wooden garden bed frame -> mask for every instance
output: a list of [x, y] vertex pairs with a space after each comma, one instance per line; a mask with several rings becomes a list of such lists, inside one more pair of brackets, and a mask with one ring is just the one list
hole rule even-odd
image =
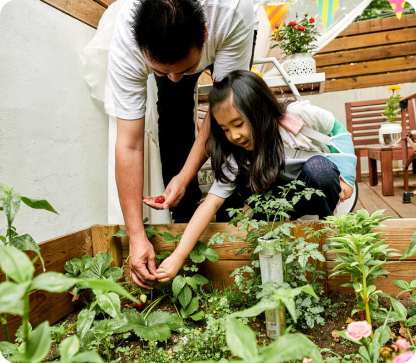
[[[112, 266], [122, 267], [129, 253], [129, 245], [127, 237], [106, 237], [115, 233], [124, 226], [116, 225], [95, 225], [88, 228], [46, 241], [39, 244], [45, 263], [46, 270], [65, 273], [64, 265], [69, 259], [80, 258], [86, 254], [94, 256], [99, 252], [110, 251], [114, 259]], [[46, 320], [52, 324], [66, 316], [80, 305], [79, 301], [72, 302], [73, 296], [68, 292], [56, 294], [38, 290], [30, 293], [30, 321], [34, 327]], [[235, 282], [229, 277], [235, 268], [251, 263], [249, 254], [235, 255], [245, 245], [240, 242], [225, 242], [222, 246], [210, 246], [219, 252], [220, 258], [218, 262], [214, 263], [208, 261], [199, 265], [201, 273], [212, 280], [215, 287], [222, 288], [223, 284], [230, 286]], [[403, 253], [408, 247], [412, 236], [416, 229], [416, 219], [393, 219], [383, 222], [387, 227], [374, 230], [383, 233], [389, 245]], [[375, 281], [377, 288], [390, 295], [395, 296], [401, 291], [391, 282], [396, 279], [411, 281], [416, 278], [416, 258], [410, 258], [398, 263], [388, 264], [386, 268], [390, 273], [389, 279], [381, 278]], [[214, 233], [229, 231], [237, 236], [243, 236], [245, 232], [225, 223], [211, 223], [200, 239], [206, 243]], [[323, 281], [326, 292], [337, 291], [343, 294], [353, 292], [351, 288], [344, 288], [340, 286], [348, 281], [348, 276], [340, 274]], [[318, 263], [318, 269], [326, 271], [328, 276], [332, 273], [335, 263], [336, 253], [328, 251], [326, 255], [327, 261]], [[159, 233], [165, 231], [175, 235], [184, 231], [187, 224], [163, 224], [155, 226]], [[174, 244], [165, 242], [157, 233], [151, 240], [156, 252], [174, 250]], [[294, 236], [299, 237], [304, 235], [302, 229], [306, 227], [312, 227], [316, 230], [321, 228], [321, 224], [316, 222], [297, 221]], [[9, 315], [8, 319], [9, 329], [13, 338], [16, 331], [21, 324], [21, 317]], [[35, 265], [35, 275], [42, 273], [42, 268], [38, 260]], [[0, 342], [6, 339], [4, 329], [0, 327]], [[321, 246], [325, 243], [325, 239], [331, 236], [324, 236], [320, 242]], [[0, 282], [5, 280], [4, 274], [0, 273]], [[27, 252], [30, 258], [36, 257], [34, 253]], [[125, 271], [129, 273], [129, 267], [125, 265]]]

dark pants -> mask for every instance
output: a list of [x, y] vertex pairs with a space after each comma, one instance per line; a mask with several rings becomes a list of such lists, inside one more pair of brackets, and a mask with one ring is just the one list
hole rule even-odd
[[[171, 81], [167, 76], [161, 77], [155, 76], [158, 92], [157, 108], [159, 116], [158, 124], [159, 126], [159, 144], [162, 168], [162, 174], [165, 187], [168, 185], [172, 178], [178, 174], [184, 165], [195, 140], [194, 107], [194, 92], [195, 86], [201, 73], [186, 75], [178, 82]], [[176, 223], [187, 223], [190, 219], [195, 211], [201, 198], [201, 193], [198, 182], [197, 177], [195, 177], [187, 189], [183, 198], [176, 208], [171, 208], [172, 216]], [[225, 205], [221, 210], [219, 214], [224, 213], [224, 209], [232, 206], [236, 208], [243, 206], [244, 200], [240, 198], [236, 201], [234, 196]], [[257, 31], [255, 30], [253, 48], [253, 55]], [[213, 75], [213, 64], [209, 68]], [[250, 67], [252, 62], [252, 57]]]
[[[315, 194], [308, 200], [303, 197], [296, 203], [292, 212], [288, 212], [291, 220], [295, 220], [305, 215], [318, 215], [320, 219], [324, 219], [324, 217], [332, 215], [338, 203], [341, 190], [340, 181], [340, 173], [336, 165], [327, 158], [318, 155], [307, 160], [297, 180], [305, 182], [305, 188], [312, 188], [321, 190], [327, 197], [321, 197]], [[288, 181], [279, 178], [272, 189], [275, 196], [279, 196], [281, 189], [278, 187], [286, 185]], [[266, 214], [257, 213], [253, 217], [258, 220], [266, 220]], [[291, 200], [295, 193], [292, 190], [285, 199]], [[246, 199], [250, 196], [251, 192], [248, 188], [245, 192]], [[298, 186], [297, 191], [300, 191], [302, 187]], [[241, 186], [240, 193], [241, 195]]]

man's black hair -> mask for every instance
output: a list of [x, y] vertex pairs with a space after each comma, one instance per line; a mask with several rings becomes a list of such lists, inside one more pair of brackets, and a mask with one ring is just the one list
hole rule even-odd
[[142, 52], [152, 60], [157, 63], [162, 64], [173, 64], [187, 57], [192, 49], [195, 48], [200, 52], [205, 41], [205, 25], [206, 21], [203, 9], [198, 0], [141, 0], [136, 3], [133, 12], [133, 20], [131, 24], [135, 41]]

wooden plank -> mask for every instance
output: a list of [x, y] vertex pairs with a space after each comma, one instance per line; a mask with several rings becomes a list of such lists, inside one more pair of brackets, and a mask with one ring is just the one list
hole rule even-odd
[[[416, 273], [416, 261], [402, 261], [399, 263], [393, 263], [382, 266], [389, 272], [388, 279], [382, 277], [374, 281], [377, 288], [390, 295], [395, 296], [402, 291], [398, 287], [393, 284], [393, 280], [403, 280], [410, 282], [415, 279]], [[328, 287], [329, 291], [337, 291], [343, 294], [353, 293], [353, 289], [343, 287], [340, 285], [350, 282], [350, 274], [339, 274], [328, 278]], [[336, 264], [335, 262], [329, 261], [327, 264], [327, 273], [329, 277], [331, 275]], [[407, 296], [404, 293], [403, 296]]]
[[367, 34], [340, 38], [336, 38], [320, 51], [320, 54], [339, 51], [343, 51], [351, 49], [363, 48], [375, 46], [392, 44], [415, 41], [416, 39], [416, 28], [409, 28], [407, 29], [393, 30], [380, 32], [372, 34]]
[[375, 74], [396, 71], [412, 69], [416, 69], [416, 57], [408, 57], [404, 58], [399, 58], [391, 59], [380, 61], [375, 61], [353, 64], [355, 65], [344, 65], [336, 67], [326, 67], [318, 69], [318, 73], [325, 73], [327, 79], [346, 77], [354, 76], [358, 75]]
[[41, 0], [44, 2], [82, 22], [92, 27], [97, 28], [99, 22], [103, 14], [106, 9], [105, 7], [92, 0]]
[[378, 197], [377, 196], [374, 189], [377, 187], [371, 187], [364, 182], [359, 183], [359, 194], [360, 200], [364, 208], [371, 214], [378, 210], [385, 209], [384, 215], [388, 216], [392, 216], [394, 219], [399, 217], [397, 213], [383, 200]]
[[319, 53], [313, 57], [316, 61], [318, 69], [321, 67], [334, 65], [347, 64], [366, 61], [399, 57], [416, 54], [416, 43], [407, 43], [403, 44], [399, 44], [375, 47], [373, 48], [365, 48], [357, 50], [344, 51], [335, 53], [320, 54]]
[[[251, 265], [251, 260], [220, 260], [214, 263], [209, 261], [206, 261], [202, 263], [197, 265], [199, 269], [198, 273], [203, 275], [210, 280], [212, 280], [214, 287], [223, 290], [223, 279], [225, 286], [232, 286], [234, 283], [234, 277], [230, 277], [231, 273], [237, 268], [247, 265]], [[124, 268], [125, 275], [130, 275], [130, 268], [127, 264]]]
[[[87, 228], [80, 231], [75, 232], [40, 243], [41, 254], [45, 261], [45, 267], [47, 271], [51, 271], [65, 273], [64, 264], [69, 260], [75, 258], [81, 258], [85, 255], [92, 255], [92, 246], [91, 229]], [[50, 293], [42, 291], [35, 291], [30, 294], [30, 313], [29, 320], [34, 327], [43, 321], [48, 320], [52, 324], [61, 319], [72, 311], [77, 305], [71, 303], [72, 297], [68, 292], [57, 294]], [[9, 315], [8, 320], [10, 333], [13, 337], [18, 328], [21, 324], [21, 318], [17, 316], [13, 316]], [[41, 264], [38, 260], [35, 264], [35, 276], [43, 272]], [[0, 341], [6, 340], [4, 329], [0, 328]], [[33, 251], [27, 251], [29, 258], [33, 259], [36, 255]], [[0, 271], [0, 282], [5, 281], [5, 275]]]
[[325, 92], [329, 92], [352, 89], [365, 88], [386, 85], [405, 83], [411, 83], [416, 82], [416, 71], [407, 71], [403, 72], [400, 72], [385, 74], [356, 77], [334, 80], [335, 81], [327, 80], [325, 87]]
[[403, 16], [400, 20], [395, 17], [386, 18], [353, 23], [348, 26], [345, 30], [338, 35], [338, 37], [342, 37], [361, 34], [372, 33], [382, 31], [412, 27], [416, 26], [416, 16], [414, 13], [409, 15]]
[[117, 0], [94, 0], [95, 2], [104, 7], [107, 8], [114, 2]]
[[110, 251], [114, 260], [110, 263], [109, 267], [120, 267], [122, 263], [122, 254], [121, 241], [119, 237], [107, 237], [118, 232], [120, 228], [118, 225], [102, 226], [104, 225], [95, 225], [91, 227], [93, 248], [93, 253], [95, 257], [99, 252], [103, 252]]

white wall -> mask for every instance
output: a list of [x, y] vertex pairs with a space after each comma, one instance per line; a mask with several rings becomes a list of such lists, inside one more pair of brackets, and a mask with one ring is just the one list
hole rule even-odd
[[[0, 182], [14, 187], [25, 196], [38, 199], [47, 199], [60, 214], [59, 216], [42, 210], [32, 210], [22, 203], [21, 209], [14, 224], [20, 234], [29, 233], [39, 242], [98, 223], [107, 223], [107, 179], [108, 119], [105, 115], [102, 105], [91, 98], [82, 75], [80, 52], [96, 33], [94, 29], [38, 0], [13, 0], [5, 5], [0, 14]], [[4, 232], [5, 222], [4, 213], [0, 211], [0, 231]]]
[[[349, 90], [332, 92], [317, 95], [303, 96], [303, 99], [308, 100], [314, 105], [328, 110], [332, 112], [338, 120], [346, 126], [346, 122], [345, 103], [378, 99], [387, 98], [389, 97], [389, 92], [387, 89], [388, 86], [375, 87]], [[404, 96], [416, 91], [416, 85], [413, 83], [408, 83], [404, 84], [398, 84], [402, 87], [398, 94]], [[368, 158], [361, 158], [361, 164], [362, 172], [368, 172]], [[393, 165], [395, 169], [401, 168], [401, 161], [395, 161]]]

